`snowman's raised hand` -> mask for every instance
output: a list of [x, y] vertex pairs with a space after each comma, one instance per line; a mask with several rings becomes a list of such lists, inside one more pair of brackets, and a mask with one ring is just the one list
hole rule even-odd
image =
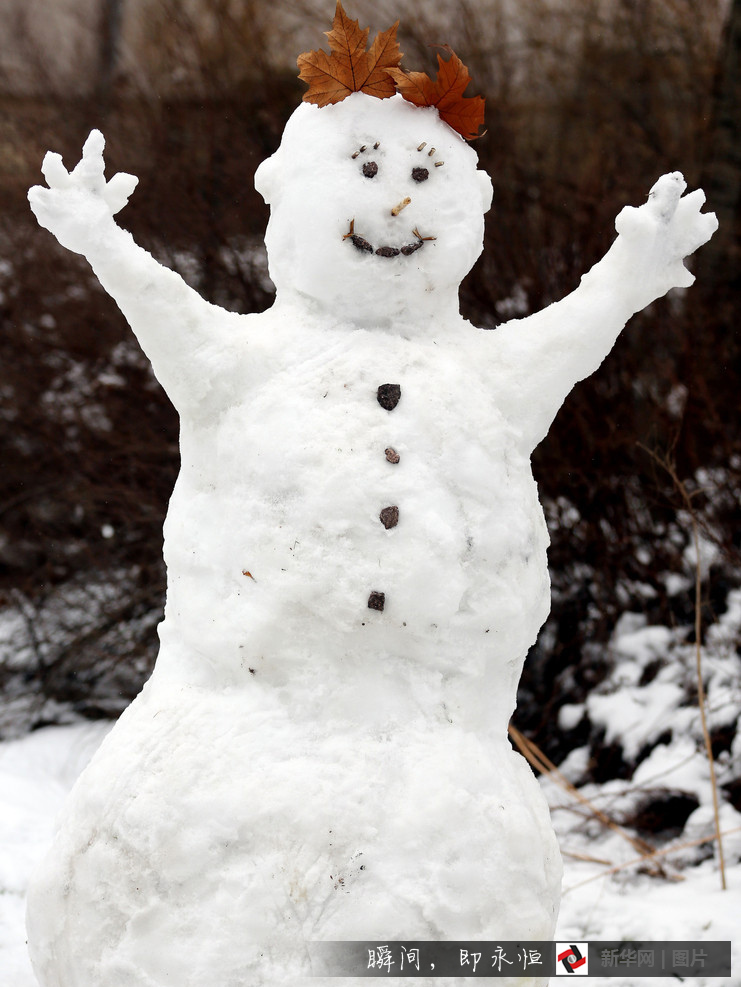
[[47, 152], [41, 169], [49, 187], [35, 186], [28, 191], [29, 203], [40, 225], [52, 232], [63, 246], [76, 252], [86, 255], [100, 240], [107, 227], [114, 225], [112, 217], [125, 206], [138, 181], [134, 175], [118, 173], [109, 182], [105, 180], [103, 151], [105, 143], [103, 135], [94, 129], [84, 144], [81, 160], [71, 172], [67, 171], [59, 154]]
[[683, 260], [711, 238], [718, 226], [714, 213], [700, 213], [705, 199], [703, 191], [698, 189], [685, 196], [686, 183], [680, 172], [674, 172], [661, 177], [651, 189], [647, 202], [638, 208], [626, 206], [618, 216], [615, 225], [620, 236], [615, 246], [622, 249], [625, 259], [629, 259], [637, 278], [651, 296], [645, 303], [664, 294], [673, 287], [687, 287], [695, 281], [694, 277], [684, 265]]
[[499, 327], [496, 332], [499, 365], [507, 366], [514, 384], [512, 403], [525, 444], [532, 450], [544, 438], [557, 412], [574, 384], [594, 372], [608, 353], [630, 317], [674, 287], [688, 287], [695, 279], [682, 261], [711, 238], [718, 225], [715, 214], [700, 212], [705, 198], [701, 189], [684, 196], [686, 184], [681, 174], [675, 171], [660, 178], [651, 190], [647, 203], [637, 208], [625, 207], [614, 223], [619, 234], [604, 257], [582, 278], [578, 287], [571, 294], [539, 312]]

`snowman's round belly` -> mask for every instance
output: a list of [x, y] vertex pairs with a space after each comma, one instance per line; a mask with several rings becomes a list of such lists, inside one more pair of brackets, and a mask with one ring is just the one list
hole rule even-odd
[[525, 763], [504, 741], [491, 745], [465, 729], [411, 722], [391, 738], [359, 732], [350, 738], [331, 724], [308, 729], [266, 697], [250, 697], [242, 690], [183, 690], [173, 696], [151, 684], [120, 721], [87, 770], [65, 810], [55, 849], [34, 882], [31, 910], [38, 968], [54, 953], [63, 959], [69, 982], [84, 987], [107, 983], [139, 987], [176, 982], [184, 986], [293, 983], [310, 940], [421, 939], [549, 939], [552, 933], [561, 870], [544, 798]]
[[[172, 502], [166, 528], [166, 557], [169, 569], [168, 622], [190, 626], [203, 646], [243, 650], [252, 656], [279, 651], [300, 636], [306, 647], [338, 635], [346, 652], [375, 648], [413, 652], [416, 646], [439, 642], [442, 651], [469, 638], [505, 657], [517, 657], [531, 644], [547, 610], [546, 531], [527, 457], [518, 451], [515, 434], [502, 419], [483, 381], [470, 378], [453, 363], [430, 384], [424, 360], [374, 369], [344, 356], [319, 366], [280, 375], [243, 405], [231, 409], [214, 432], [183, 440], [184, 469]], [[219, 486], [208, 484], [208, 476], [219, 477]]]

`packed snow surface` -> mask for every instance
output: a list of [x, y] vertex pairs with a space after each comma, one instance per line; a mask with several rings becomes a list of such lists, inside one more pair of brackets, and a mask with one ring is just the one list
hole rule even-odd
[[266, 241], [277, 304], [263, 315], [237, 316], [212, 307], [142, 250], [111, 219], [134, 188], [132, 176], [103, 177], [102, 136], [91, 134], [80, 165], [69, 175], [57, 155], [46, 156], [43, 170], [50, 187], [29, 193], [36, 216], [66, 246], [84, 254], [131, 324], [181, 417], [182, 465], [165, 526], [168, 596], [156, 671], [79, 780], [63, 813], [56, 841], [30, 888], [28, 932], [33, 961], [43, 987], [127, 987], [290, 984], [306, 964], [303, 942], [314, 939], [416, 938], [548, 939], [555, 928], [561, 863], [545, 802], [530, 770], [505, 740], [523, 660], [548, 612], [547, 532], [528, 460], [573, 384], [599, 366], [630, 314], [673, 286], [692, 282], [681, 258], [710, 237], [715, 224], [677, 172], [659, 179], [646, 206], [622, 211], [614, 248], [570, 297], [542, 313], [486, 333], [458, 314], [458, 285], [479, 254], [492, 189], [471, 148], [430, 110], [356, 93], [330, 108], [303, 104], [290, 119], [280, 149], [257, 172], [256, 184], [272, 208]]

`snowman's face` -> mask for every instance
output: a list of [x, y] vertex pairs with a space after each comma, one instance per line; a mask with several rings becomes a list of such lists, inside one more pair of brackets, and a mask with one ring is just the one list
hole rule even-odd
[[[344, 236], [357, 250], [388, 259], [401, 256], [407, 257], [438, 238], [432, 233], [423, 234], [410, 220], [416, 215], [423, 217], [430, 215], [435, 197], [434, 191], [436, 180], [423, 191], [420, 187], [433, 177], [435, 168], [445, 167], [445, 160], [437, 154], [438, 149], [424, 140], [414, 150], [406, 139], [398, 146], [383, 148], [379, 139], [371, 145], [365, 142], [349, 156], [356, 162], [356, 170], [368, 181], [373, 182], [373, 190], [357, 187], [353, 189], [363, 220], [358, 224], [361, 229], [374, 228], [383, 242], [376, 245], [355, 229], [355, 218], [351, 219], [348, 231]], [[397, 196], [392, 193], [405, 194], [394, 204], [388, 205]], [[413, 203], [422, 205], [402, 215]]]
[[411, 317], [415, 312], [438, 313], [457, 305], [458, 286], [482, 250], [483, 216], [491, 201], [490, 178], [476, 169], [476, 153], [429, 108], [420, 109], [397, 97], [385, 100], [356, 93], [339, 104], [321, 109], [304, 102], [289, 121], [279, 151], [259, 168], [255, 184], [272, 207], [267, 239], [271, 275], [278, 288], [305, 296], [339, 316], [362, 324]]

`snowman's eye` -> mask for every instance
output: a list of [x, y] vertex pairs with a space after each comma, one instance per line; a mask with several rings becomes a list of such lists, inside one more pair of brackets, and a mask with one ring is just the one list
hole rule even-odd
[[411, 176], [415, 182], [420, 183], [427, 180], [429, 176], [429, 172], [428, 169], [420, 167], [416, 167], [412, 169]]
[[378, 164], [374, 161], [368, 161], [363, 164], [362, 171], [364, 176], [368, 178], [372, 178], [376, 176], [378, 172]]

